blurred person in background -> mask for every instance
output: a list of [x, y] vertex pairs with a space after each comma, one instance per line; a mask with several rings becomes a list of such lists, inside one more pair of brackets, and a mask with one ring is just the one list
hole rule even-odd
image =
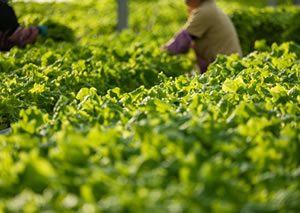
[[218, 54], [229, 55], [237, 53], [242, 57], [242, 52], [236, 31], [232, 22], [228, 16], [217, 6], [215, 0], [185, 0], [189, 17], [188, 21], [182, 30], [175, 35], [176, 36], [161, 48], [166, 50], [171, 54], [175, 54], [177, 55], [187, 53], [190, 48], [194, 49], [197, 57], [197, 62], [201, 73], [205, 73], [208, 67], [216, 58]]
[[0, 0], [0, 50], [2, 51], [6, 51], [10, 50], [13, 46], [18, 46], [22, 47], [26, 45], [26, 44], [30, 44], [34, 42], [38, 36], [39, 35], [43, 35], [43, 36], [47, 34], [47, 27], [43, 26], [37, 26], [25, 28], [20, 27], [17, 18], [13, 9], [13, 8], [8, 5], [8, 0]]

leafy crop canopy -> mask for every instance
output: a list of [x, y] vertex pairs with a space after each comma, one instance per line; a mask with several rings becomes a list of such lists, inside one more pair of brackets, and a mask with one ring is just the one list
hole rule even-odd
[[[300, 173], [299, 142], [300, 90], [299, 86], [300, 58], [300, 46], [293, 42], [269, 45], [275, 34], [270, 34], [270, 40], [255, 42], [257, 50], [242, 58], [237, 55], [227, 56], [220, 55], [204, 75], [186, 73], [193, 69], [193, 54], [186, 57], [173, 56], [161, 51], [159, 47], [178, 30], [187, 17], [182, 12], [184, 1], [131, 1], [130, 6], [137, 13], [132, 13], [132, 29], [119, 34], [113, 33], [114, 1], [104, 0], [99, 3], [95, 1], [52, 4], [13, 3], [23, 24], [43, 23], [53, 27], [50, 36], [24, 48], [14, 48], [0, 55], [0, 129], [11, 127], [12, 131], [5, 135], [0, 135], [0, 212], [127, 212], [188, 213], [283, 212], [298, 213], [300, 208]], [[272, 10], [266, 17], [233, 13], [235, 20], [243, 25], [241, 36], [250, 40], [244, 47], [250, 52], [254, 46], [248, 32], [270, 32], [268, 27], [274, 14], [283, 18]], [[51, 14], [52, 21], [41, 21]], [[285, 17], [277, 29], [284, 25]], [[291, 11], [287, 19], [294, 15]], [[251, 9], [249, 13], [257, 14]]]

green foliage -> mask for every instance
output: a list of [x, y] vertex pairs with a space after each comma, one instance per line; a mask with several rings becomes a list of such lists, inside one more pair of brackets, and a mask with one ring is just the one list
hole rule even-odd
[[[123, 89], [116, 87], [105, 92], [95, 83], [104, 76], [93, 76], [90, 85], [82, 85], [80, 89], [74, 84], [72, 89], [60, 92], [50, 115], [44, 112], [48, 109], [38, 105], [21, 111], [19, 121], [12, 125], [12, 133], [7, 136], [0, 136], [0, 209], [4, 212], [79, 212], [231, 212], [288, 212], [297, 213], [299, 208], [299, 177], [300, 159], [298, 153], [300, 148], [299, 139], [300, 94], [299, 81], [300, 68], [299, 59], [300, 47], [292, 43], [287, 43], [280, 46], [274, 44], [272, 48], [260, 47], [267, 50], [253, 53], [242, 59], [235, 55], [228, 57], [220, 56], [205, 75], [168, 77], [162, 73], [157, 75], [159, 85], [147, 88], [142, 86], [126, 94]], [[33, 86], [22, 90], [28, 95], [34, 92], [41, 96], [45, 91], [45, 87]], [[33, 76], [39, 66], [32, 66], [26, 68], [26, 75]], [[54, 91], [63, 86], [54, 87], [56, 78], [64, 78], [62, 73], [51, 80], [54, 85], [49, 91]], [[73, 62], [76, 69], [85, 70], [86, 64]], [[57, 67], [63, 69], [63, 64], [54, 62], [50, 69]], [[52, 105], [52, 100], [43, 99], [45, 106]], [[34, 84], [40, 84], [44, 81], [37, 78]]]
[[[145, 14], [145, 20], [155, 10], [158, 18], [149, 19], [147, 26], [134, 15], [131, 23], [132, 29], [119, 34], [113, 33], [113, 0], [95, 1], [91, 0], [77, 4], [31, 4], [16, 3], [23, 24], [30, 25], [44, 20], [41, 14], [53, 16], [53, 22], [71, 26], [78, 42], [60, 42], [50, 38], [39, 41], [22, 49], [14, 48], [9, 52], [0, 54], [0, 129], [12, 126], [12, 132], [5, 136], [0, 134], [0, 212], [16, 213], [21, 212], [98, 212], [113, 213], [117, 212], [198, 213], [250, 213], [254, 212], [287, 213], [298, 213], [300, 208], [300, 171], [299, 144], [300, 89], [299, 85], [300, 65], [300, 46], [294, 43], [275, 44], [269, 46], [271, 35], [255, 43], [256, 51], [243, 58], [234, 55], [227, 57], [220, 55], [205, 74], [192, 76], [185, 74], [193, 67], [190, 57], [170, 56], [158, 48], [176, 32], [186, 17], [178, 12], [183, 3], [159, 0], [158, 6], [148, 1], [132, 1], [131, 7], [137, 9], [144, 4], [148, 7], [137, 11], [138, 15]], [[272, 9], [269, 16], [257, 22], [268, 23], [274, 14]], [[103, 16], [103, 20], [95, 22], [100, 12]], [[291, 19], [294, 13], [290, 13], [285, 19]], [[248, 43], [248, 51], [254, 48]], [[240, 24], [250, 20], [246, 17]]]
[[298, 36], [296, 35], [300, 34], [299, 21], [299, 10], [295, 8], [291, 7], [292, 8], [274, 8], [256, 9], [252, 8], [248, 9], [242, 9], [233, 11], [230, 16], [237, 30], [239, 37], [240, 41], [244, 54], [248, 54], [254, 50], [254, 44], [256, 40], [260, 40], [262, 39], [266, 40], [267, 44], [270, 45], [275, 42], [280, 43], [287, 41], [292, 41], [299, 42]]
[[65, 42], [56, 44], [52, 39], [48, 39], [44, 42], [41, 40], [34, 45], [25, 49], [14, 48], [10, 52], [1, 55], [0, 78], [4, 83], [1, 88], [0, 99], [0, 125], [7, 126], [7, 122], [13, 122], [17, 121], [20, 110], [32, 106], [36, 106], [52, 114], [56, 103], [62, 95], [68, 97], [72, 97], [83, 87], [93, 87], [97, 89], [100, 94], [105, 94], [108, 89], [119, 87], [122, 92], [126, 92], [131, 91], [142, 85], [149, 88], [159, 82], [158, 73], [162, 72], [168, 76], [177, 76], [192, 68], [192, 62], [187, 58], [183, 58], [176, 56], [171, 56], [166, 53], [159, 50], [160, 45], [155, 40], [151, 41], [153, 37], [150, 35], [140, 36], [149, 42], [141, 41], [140, 37], [136, 37], [135, 33], [129, 31], [121, 34], [103, 36], [98, 40], [94, 40], [95, 44], [83, 45], [68, 43]]
[[292, 18], [288, 25], [288, 27], [284, 33], [283, 34], [284, 40], [291, 40], [297, 42], [299, 45], [300, 43], [300, 39], [298, 35], [300, 31], [300, 12], [298, 11]]
[[51, 20], [44, 20], [46, 21], [42, 21], [41, 24], [46, 26], [48, 29], [47, 39], [48, 38], [50, 38], [54, 40], [55, 41], [66, 41], [70, 42], [74, 41], [74, 33], [72, 29], [62, 24], [58, 23], [57, 23]]

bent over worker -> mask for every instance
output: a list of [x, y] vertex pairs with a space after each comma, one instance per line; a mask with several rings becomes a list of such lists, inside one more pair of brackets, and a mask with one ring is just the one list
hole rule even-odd
[[47, 33], [47, 27], [43, 26], [37, 26], [25, 28], [20, 27], [17, 18], [13, 9], [13, 8], [8, 5], [8, 0], [0, 0], [0, 50], [2, 51], [6, 51], [10, 50], [13, 46], [24, 46], [27, 44], [33, 43], [35, 41], [39, 34], [42, 35], [46, 35]]
[[197, 59], [198, 64], [202, 73], [206, 72], [208, 67], [216, 58], [218, 54], [229, 55], [237, 53], [242, 57], [242, 53], [237, 34], [233, 24], [228, 16], [216, 5], [215, 0], [184, 0], [188, 7], [189, 18], [183, 29], [171, 40], [162, 47], [170, 53], [175, 55], [187, 53], [190, 48], [194, 49]]

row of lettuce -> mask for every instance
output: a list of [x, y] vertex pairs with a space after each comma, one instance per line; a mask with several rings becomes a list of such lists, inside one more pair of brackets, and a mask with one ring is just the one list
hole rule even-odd
[[300, 44], [300, 39], [298, 35], [300, 34], [300, 12], [299, 8], [293, 7], [289, 8], [273, 8], [253, 9], [255, 8], [236, 10], [231, 13], [231, 18], [237, 30], [242, 47], [244, 53], [247, 54], [253, 51], [254, 47], [255, 41], [265, 39], [268, 45], [270, 45], [275, 42], [280, 43], [287, 41], [293, 41]]
[[[131, 92], [124, 94], [120, 88], [110, 89], [102, 96], [102, 84], [97, 81], [103, 78], [92, 71], [89, 75], [83, 73], [79, 75], [79, 80], [57, 81], [71, 75], [62, 73], [54, 78], [56, 71], [64, 71], [64, 64], [59, 60], [47, 69], [41, 69], [36, 65], [26, 66], [13, 74], [11, 85], [21, 84], [23, 77], [17, 75], [24, 72], [33, 78], [35, 83], [29, 88], [23, 87], [29, 96], [18, 97], [24, 102], [37, 98], [35, 103], [28, 103], [28, 109], [20, 111], [21, 119], [12, 125], [12, 133], [6, 136], [0, 136], [0, 212], [143, 212], [216, 212], [288, 212], [295, 213], [299, 212], [300, 186], [300, 160], [299, 156], [300, 144], [299, 108], [300, 98], [299, 78], [300, 70], [300, 47], [293, 43], [286, 43], [280, 46], [274, 45], [270, 48], [258, 43], [261, 50], [241, 59], [237, 56], [226, 57], [220, 56], [205, 75], [169, 77], [162, 73], [157, 74], [157, 85], [149, 88], [142, 86]], [[58, 90], [68, 86], [71, 81], [75, 91], [79, 86], [83, 87], [76, 93], [65, 90], [62, 94]], [[58, 100], [47, 99], [47, 93], [57, 91]], [[83, 70], [94, 64], [85, 64], [87, 60], [76, 63]], [[49, 62], [52, 57], [42, 57], [42, 66]], [[46, 112], [48, 107], [55, 105], [50, 113]], [[53, 79], [48, 86], [46, 78]], [[78, 83], [82, 78], [86, 85]]]
[[[48, 113], [53, 114], [53, 108], [61, 95], [72, 96], [78, 92], [82, 87], [95, 87], [100, 95], [105, 95], [108, 89], [119, 87], [122, 92], [132, 91], [142, 85], [149, 88], [159, 82], [158, 73], [162, 72], [168, 76], [178, 76], [182, 74], [187, 70], [191, 70], [192, 64], [191, 59], [175, 56], [171, 56], [166, 53], [159, 50], [159, 45], [154, 36], [148, 35], [137, 37], [134, 33], [128, 32], [117, 36], [102, 36], [103, 39], [94, 41], [95, 45], [83, 46], [65, 42], [57, 43], [52, 40], [40, 41], [35, 44], [24, 49], [14, 48], [9, 52], [0, 54], [0, 78], [3, 83], [1, 87], [0, 100], [0, 124], [2, 128], [19, 119], [19, 113], [21, 109], [25, 109], [31, 106], [35, 106], [46, 111]], [[142, 37], [149, 42], [140, 41]]]

